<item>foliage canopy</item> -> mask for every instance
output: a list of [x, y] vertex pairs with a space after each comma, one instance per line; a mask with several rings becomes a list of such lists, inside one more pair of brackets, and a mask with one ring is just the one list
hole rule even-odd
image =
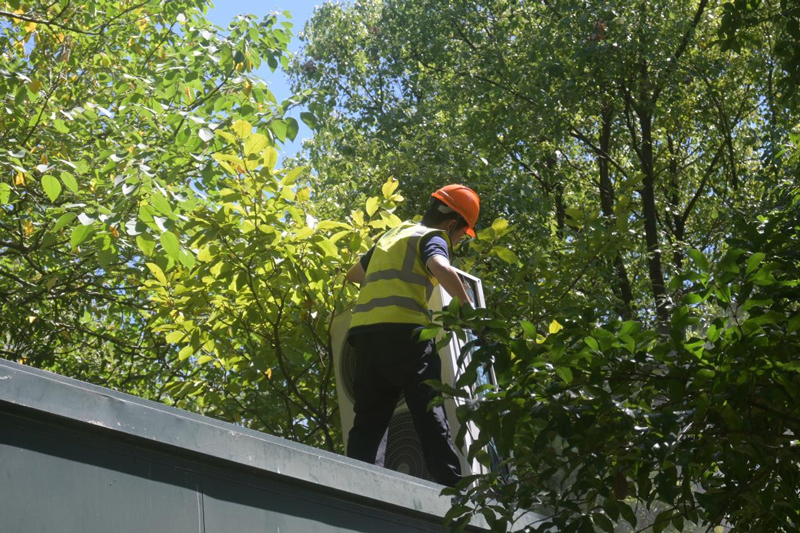
[[[463, 482], [449, 518], [457, 525], [479, 512], [499, 531], [531, 508], [548, 516], [540, 531], [664, 531], [727, 525], [742, 531], [791, 531], [800, 523], [798, 440], [800, 416], [798, 208], [800, 204], [797, 95], [800, 6], [794, 0], [599, 2], [376, 0], [321, 5], [303, 31], [304, 50], [294, 59], [287, 51], [293, 28], [286, 15], [239, 16], [224, 30], [207, 22], [204, 0], [8, 2], [0, 10], [0, 313], [0, 355], [328, 449], [340, 450], [329, 331], [332, 316], [355, 294], [342, 275], [384, 230], [421, 211], [433, 189], [460, 180], [480, 192], [483, 210], [477, 238], [458, 249], [458, 266], [485, 279], [489, 309], [444, 314], [455, 335], [468, 326], [481, 334], [472, 364], [494, 364], [502, 385], [461, 411], [506, 458], [505, 470]], [[300, 160], [279, 164], [280, 145], [297, 134], [298, 124], [286, 111], [306, 103], [302, 119], [317, 129]], [[291, 73], [297, 95], [279, 103], [253, 71], [261, 65]]]

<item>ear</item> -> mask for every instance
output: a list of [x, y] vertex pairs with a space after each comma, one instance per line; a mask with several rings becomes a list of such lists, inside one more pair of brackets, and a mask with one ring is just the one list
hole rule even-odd
[[457, 219], [452, 219], [447, 221], [444, 229], [449, 233], [451, 233], [457, 223]]

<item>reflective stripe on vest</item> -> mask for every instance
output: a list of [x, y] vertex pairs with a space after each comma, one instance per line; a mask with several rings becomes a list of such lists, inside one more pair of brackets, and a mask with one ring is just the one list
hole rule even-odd
[[407, 222], [385, 234], [378, 242], [372, 255], [358, 299], [353, 311], [351, 327], [384, 323], [409, 323], [427, 325], [430, 321], [427, 304], [436, 281], [428, 272], [422, 261], [420, 253], [420, 242], [423, 237], [433, 232], [441, 234], [450, 248], [449, 239], [446, 232]]

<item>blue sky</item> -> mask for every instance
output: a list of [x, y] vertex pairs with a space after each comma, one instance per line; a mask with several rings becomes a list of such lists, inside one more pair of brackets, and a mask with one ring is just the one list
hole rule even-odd
[[[238, 14], [247, 13], [256, 15], [259, 19], [271, 12], [278, 12], [289, 11], [293, 17], [289, 20], [295, 25], [292, 29], [294, 36], [289, 48], [293, 52], [297, 52], [301, 44], [297, 36], [313, 13], [314, 7], [324, 2], [324, 0], [264, 0], [260, 1], [230, 0], [218, 0], [208, 14], [208, 19], [224, 29]], [[255, 73], [266, 81], [270, 89], [280, 101], [292, 95], [285, 76], [281, 71], [271, 72], [265, 63]], [[311, 137], [312, 133], [306, 125], [299, 118], [300, 108], [289, 114], [298, 120], [299, 132], [294, 142], [287, 142], [281, 150], [283, 157], [293, 155], [300, 150], [302, 139]]]

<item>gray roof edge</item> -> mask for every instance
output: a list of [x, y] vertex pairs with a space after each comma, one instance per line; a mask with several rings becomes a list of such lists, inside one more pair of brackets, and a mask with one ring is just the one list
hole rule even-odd
[[[5, 360], [0, 359], [0, 401], [28, 409], [50, 414], [79, 423], [92, 425], [133, 437], [174, 447], [308, 483], [375, 501], [379, 506], [400, 507], [419, 513], [443, 517], [450, 507], [450, 499], [440, 495], [442, 486], [332, 453], [130, 395]], [[472, 524], [481, 528], [489, 528], [482, 516], [475, 516]]]

